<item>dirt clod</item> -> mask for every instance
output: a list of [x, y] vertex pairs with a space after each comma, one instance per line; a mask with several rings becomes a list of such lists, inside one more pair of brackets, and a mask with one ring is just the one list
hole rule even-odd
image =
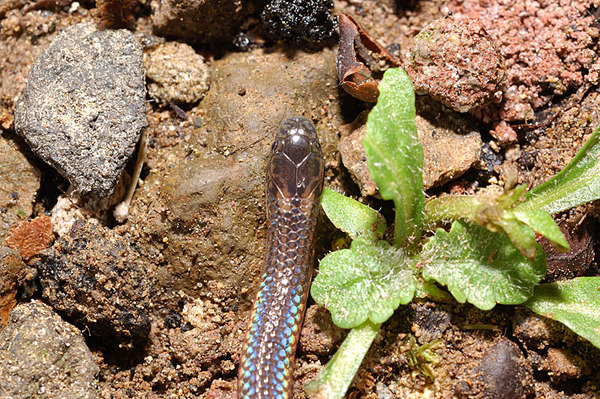
[[442, 307], [431, 303], [418, 303], [411, 306], [413, 314], [413, 328], [415, 331], [415, 336], [420, 344], [424, 344], [433, 340], [439, 339], [446, 330], [450, 327], [451, 317], [451, 313]]
[[151, 1], [153, 16], [152, 22], [155, 32], [161, 36], [176, 37], [188, 42], [217, 43], [230, 42], [238, 31], [243, 20], [249, 15], [256, 11], [261, 1], [257, 0], [240, 0], [234, 1], [212, 0], [193, 0], [189, 1], [173, 0]]
[[36, 265], [39, 271], [44, 298], [58, 311], [75, 323], [88, 329], [92, 335], [103, 338], [110, 343], [126, 347], [136, 342], [145, 341], [150, 331], [150, 322], [148, 312], [148, 301], [151, 290], [149, 277], [139, 256], [122, 237], [117, 236], [113, 231], [90, 223], [79, 221], [73, 224], [70, 234], [58, 239], [52, 248], [41, 253], [41, 261]]
[[326, 309], [317, 305], [313, 305], [307, 309], [301, 334], [299, 344], [300, 348], [303, 352], [312, 353], [321, 356], [325, 356], [331, 353], [341, 342], [345, 334], [344, 330], [338, 327], [332, 322], [331, 317]]
[[209, 81], [208, 68], [204, 62], [204, 58], [196, 53], [192, 47], [186, 44], [173, 42], [167, 42], [144, 52], [144, 64], [146, 72], [148, 92], [150, 96], [163, 106], [172, 102], [178, 104], [187, 104], [200, 101], [209, 89]]
[[583, 359], [566, 349], [550, 348], [548, 352], [546, 365], [551, 373], [551, 378], [554, 383], [557, 383], [564, 380], [578, 378], [585, 374], [589, 373], [589, 368], [586, 364]]
[[459, 22], [449, 16], [437, 20], [425, 28], [414, 38], [412, 46], [405, 60], [405, 69], [411, 78], [416, 92], [420, 94], [427, 94], [459, 112], [466, 112], [483, 106], [493, 101], [499, 101], [501, 97], [501, 87], [505, 78], [504, 60], [494, 41], [487, 33], [478, 20], [465, 19]]
[[273, 0], [266, 5], [261, 15], [266, 30], [271, 36], [277, 40], [296, 41], [303, 41], [315, 43], [322, 41], [332, 36], [337, 25], [337, 21], [332, 17], [331, 10], [334, 5], [332, 0]]

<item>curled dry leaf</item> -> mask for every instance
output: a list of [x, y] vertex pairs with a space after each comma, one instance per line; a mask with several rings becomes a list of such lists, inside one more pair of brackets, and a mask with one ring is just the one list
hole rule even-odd
[[401, 67], [401, 61], [394, 57], [362, 28], [353, 17], [347, 14], [341, 14], [339, 18], [340, 40], [337, 61], [337, 70], [338, 78], [344, 90], [357, 99], [368, 102], [376, 102], [379, 95], [378, 84], [385, 70], [392, 67]]
[[539, 238], [538, 241], [547, 255], [547, 267], [548, 271], [544, 282], [551, 282], [569, 279], [583, 275], [588, 271], [595, 256], [594, 243], [594, 238], [596, 235], [596, 225], [594, 220], [588, 217], [584, 217], [574, 227], [562, 219], [558, 220], [558, 225], [565, 236], [571, 249], [567, 252], [561, 252], [545, 238]]

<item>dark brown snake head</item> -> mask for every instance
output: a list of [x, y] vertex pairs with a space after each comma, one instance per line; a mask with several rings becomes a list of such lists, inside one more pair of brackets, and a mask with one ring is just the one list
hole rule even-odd
[[[310, 121], [302, 117], [292, 117], [285, 120], [278, 132], [272, 148], [269, 161], [267, 181], [267, 195], [288, 198], [294, 198], [298, 199], [309, 198], [320, 194], [323, 182], [323, 161], [321, 149], [317, 137], [317, 132]], [[318, 201], [318, 197], [313, 199]]]

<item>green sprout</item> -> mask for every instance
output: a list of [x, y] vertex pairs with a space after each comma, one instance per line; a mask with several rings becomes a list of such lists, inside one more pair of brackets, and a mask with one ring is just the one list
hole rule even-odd
[[434, 351], [441, 346], [442, 340], [438, 339], [428, 342], [422, 345], [418, 345], [413, 335], [412, 334], [407, 337], [407, 343], [410, 349], [407, 354], [407, 364], [413, 369], [418, 371], [433, 381], [434, 374], [430, 364], [436, 364], [441, 360], [441, 356]]
[[[582, 277], [561, 283], [539, 284], [546, 273], [546, 255], [536, 240], [536, 234], [547, 238], [561, 250], [568, 250], [568, 243], [553, 219], [551, 214], [600, 198], [600, 129], [596, 130], [569, 165], [550, 180], [526, 193], [526, 187], [522, 185], [497, 193], [484, 192], [471, 196], [447, 196], [426, 201], [422, 181], [423, 152], [418, 140], [415, 119], [414, 90], [406, 73], [399, 69], [388, 69], [379, 85], [380, 96], [367, 121], [364, 142], [369, 170], [383, 199], [393, 201], [396, 210], [392, 244], [383, 239], [387, 224], [378, 211], [327, 188], [320, 199], [324, 211], [335, 226], [348, 234], [352, 241], [350, 248], [331, 252], [322, 261], [310, 293], [316, 302], [328, 308], [336, 326], [352, 329], [334, 356], [315, 380], [306, 385], [307, 391], [320, 397], [343, 398], [362, 361], [381, 326], [399, 306], [409, 304], [415, 297], [447, 302], [451, 296], [460, 303], [468, 302], [483, 310], [492, 309], [496, 304], [513, 305], [521, 304], [542, 315], [560, 321], [600, 349], [600, 277]], [[437, 360], [429, 356], [434, 347], [414, 351], [414, 367]]]

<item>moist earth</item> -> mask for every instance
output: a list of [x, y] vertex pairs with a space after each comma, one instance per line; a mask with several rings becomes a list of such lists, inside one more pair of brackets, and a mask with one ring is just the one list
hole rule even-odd
[[[27, 221], [52, 219], [51, 231], [46, 228], [43, 243], [28, 236], [27, 256], [5, 246], [0, 248], [0, 316], [0, 396], [16, 397], [21, 392], [41, 397], [132, 398], [234, 398], [239, 355], [261, 267], [266, 236], [264, 194], [266, 158], [277, 127], [287, 116], [303, 115], [316, 123], [326, 161], [326, 186], [363, 200], [391, 219], [390, 205], [377, 197], [374, 185], [366, 179], [360, 144], [361, 114], [372, 106], [348, 96], [336, 79], [337, 33], [319, 35], [321, 43], [280, 42], [265, 32], [260, 17], [266, 1], [128, 1], [130, 31], [110, 29], [105, 33], [144, 53], [146, 88], [136, 87], [137, 100], [148, 90], [144, 104], [137, 102], [132, 126], [119, 126], [128, 138], [114, 145], [121, 156], [110, 177], [90, 188], [75, 177], [91, 167], [74, 159], [67, 175], [55, 157], [42, 155], [18, 134], [20, 123], [42, 131], [43, 120], [16, 117], [35, 72], [29, 75], [37, 59], [67, 30], [109, 23], [93, 2], [8, 0], [0, 4], [0, 240], [13, 243]], [[486, 93], [451, 93], [444, 98], [425, 87], [418, 99], [419, 134], [432, 157], [426, 173], [427, 194], [470, 193], [480, 187], [515, 183], [540, 184], [565, 166], [600, 122], [598, 107], [598, 2], [533, 1], [516, 4], [492, 0], [445, 1], [339, 0], [332, 11], [350, 13], [364, 29], [404, 62], [418, 49], [421, 63], [436, 66], [439, 55], [428, 43], [415, 46], [413, 39], [427, 26], [475, 33], [446, 54], [459, 56], [474, 36], [485, 38], [482, 46], [495, 61], [492, 76], [485, 62], [471, 64], [467, 76], [486, 76]], [[378, 334], [347, 394], [352, 398], [594, 398], [600, 394], [600, 351], [562, 325], [519, 307], [500, 306], [485, 312], [465, 304], [421, 301], [399, 308]], [[310, 302], [295, 364], [294, 398], [306, 398], [302, 385], [314, 378], [343, 341], [346, 332], [333, 324], [327, 310]], [[549, 253], [549, 282], [580, 275], [598, 275], [596, 209], [593, 204], [559, 215], [562, 227], [573, 232], [576, 253]], [[347, 241], [323, 216], [318, 227], [317, 259]], [[130, 180], [138, 183], [125, 223], [119, 224], [109, 214]], [[115, 52], [128, 70], [141, 71], [142, 56]], [[147, 119], [148, 150], [133, 147]], [[124, 93], [95, 94], [95, 102], [113, 104]], [[146, 159], [141, 176], [131, 178], [137, 159]], [[76, 84], [89, 89], [92, 79], [80, 79]]]

